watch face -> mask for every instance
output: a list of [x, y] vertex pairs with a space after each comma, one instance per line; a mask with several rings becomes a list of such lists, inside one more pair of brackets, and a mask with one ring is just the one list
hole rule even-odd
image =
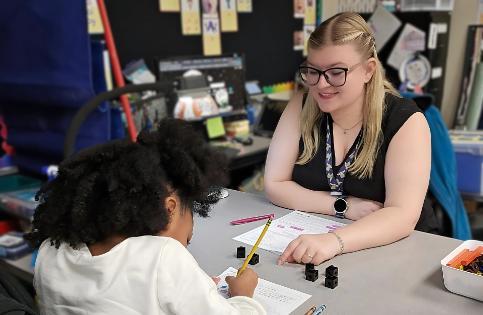
[[344, 212], [347, 208], [347, 203], [345, 199], [339, 198], [334, 202], [334, 210], [337, 212]]

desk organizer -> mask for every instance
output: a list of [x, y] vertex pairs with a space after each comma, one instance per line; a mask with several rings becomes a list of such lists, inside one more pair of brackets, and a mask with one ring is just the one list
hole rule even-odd
[[472, 260], [476, 257], [483, 253], [483, 241], [469, 240], [461, 244], [443, 259], [441, 261], [444, 283], [445, 287], [451, 292], [478, 300], [483, 302], [483, 275], [478, 275], [474, 273], [462, 270], [455, 266], [462, 264], [461, 261], [465, 261], [469, 262], [468, 259]]

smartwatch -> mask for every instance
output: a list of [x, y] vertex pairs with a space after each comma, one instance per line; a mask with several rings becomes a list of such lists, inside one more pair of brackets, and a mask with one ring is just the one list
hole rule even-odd
[[348, 203], [346, 199], [348, 197], [344, 196], [339, 196], [335, 201], [333, 207], [335, 212], [335, 216], [339, 218], [345, 218], [345, 213], [347, 212], [348, 208]]

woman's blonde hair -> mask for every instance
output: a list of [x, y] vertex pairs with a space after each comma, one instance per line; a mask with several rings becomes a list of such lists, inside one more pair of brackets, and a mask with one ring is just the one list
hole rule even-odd
[[[356, 13], [347, 12], [336, 15], [325, 21], [311, 34], [308, 44], [309, 49], [316, 49], [328, 45], [335, 45], [354, 44], [358, 52], [366, 59], [373, 57], [376, 61], [375, 73], [365, 87], [363, 105], [363, 127], [362, 147], [356, 158], [349, 168], [349, 172], [361, 178], [368, 178], [372, 176], [374, 166], [382, 138], [382, 120], [385, 107], [384, 99], [387, 92], [395, 95], [399, 95], [390, 82], [386, 80], [381, 63], [377, 55], [374, 38], [370, 29], [362, 17]], [[304, 148], [302, 153], [297, 160], [297, 164], [305, 164], [313, 158], [318, 149], [320, 137], [319, 122], [323, 114], [314, 99], [308, 94], [301, 113], [300, 124]]]

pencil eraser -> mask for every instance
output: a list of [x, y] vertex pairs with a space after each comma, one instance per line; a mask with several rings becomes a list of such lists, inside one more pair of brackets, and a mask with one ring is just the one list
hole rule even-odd
[[237, 253], [236, 257], [239, 258], [245, 258], [245, 247], [241, 246], [239, 247], [237, 247]]
[[314, 282], [315, 281], [318, 279], [318, 270], [314, 269], [313, 269], [305, 272], [305, 278], [306, 280]]
[[338, 267], [336, 267], [332, 265], [328, 266], [325, 271], [325, 276], [328, 277], [338, 277]]
[[254, 255], [253, 253], [253, 255], [249, 262], [250, 265], [255, 265], [259, 263], [259, 255], [255, 253]]
[[325, 280], [325, 286], [329, 288], [334, 289], [338, 284], [338, 277], [326, 277]]

